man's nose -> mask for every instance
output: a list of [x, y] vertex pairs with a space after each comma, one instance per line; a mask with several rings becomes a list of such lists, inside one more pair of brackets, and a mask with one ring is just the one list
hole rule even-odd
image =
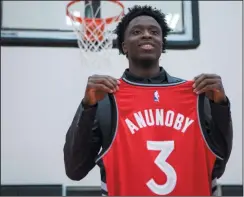
[[146, 30], [144, 31], [143, 32], [143, 38], [151, 38], [152, 37], [151, 33], [147, 30]]

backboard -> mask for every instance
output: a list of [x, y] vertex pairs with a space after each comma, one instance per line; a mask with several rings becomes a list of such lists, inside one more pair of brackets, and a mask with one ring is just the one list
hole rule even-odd
[[[1, 1], [1, 45], [8, 46], [48, 46], [71, 47], [77, 47], [77, 40], [70, 21], [65, 12], [67, 4], [71, 1]], [[127, 13], [129, 8], [135, 5], [152, 5], [152, 6], [162, 10], [167, 16], [167, 21], [169, 25], [173, 30], [171, 34], [167, 37], [168, 43], [168, 49], [184, 49], [195, 48], [200, 44], [199, 27], [198, 2], [194, 0], [190, 1], [185, 1], [121, 1], [125, 9], [125, 13]], [[97, 16], [103, 18], [118, 14], [119, 8], [110, 4], [109, 6], [105, 6], [104, 1], [94, 1], [94, 7], [101, 7]], [[79, 12], [76, 13], [79, 15], [90, 15], [83, 9]], [[115, 41], [112, 47], [116, 48]], [[80, 1], [83, 3], [86, 1]]]

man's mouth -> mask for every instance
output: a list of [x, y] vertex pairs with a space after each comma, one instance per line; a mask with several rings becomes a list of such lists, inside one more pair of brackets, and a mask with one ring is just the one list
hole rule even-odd
[[154, 48], [151, 44], [144, 44], [139, 47], [146, 50], [150, 50]]

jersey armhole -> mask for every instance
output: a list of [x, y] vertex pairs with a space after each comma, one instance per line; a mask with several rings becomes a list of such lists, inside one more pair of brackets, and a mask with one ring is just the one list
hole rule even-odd
[[207, 131], [205, 123], [205, 114], [204, 110], [205, 104], [205, 94], [200, 94], [198, 97], [198, 101], [197, 103], [199, 124], [202, 135], [206, 145], [208, 148], [218, 159], [223, 160], [223, 158], [220, 153], [216, 150], [212, 141]]
[[111, 134], [108, 137], [108, 142], [104, 148], [102, 150], [96, 158], [94, 162], [98, 164], [104, 156], [109, 150], [112, 145], [117, 133], [118, 117], [118, 111], [117, 107], [116, 100], [113, 94], [108, 94], [109, 101], [110, 103], [111, 115], [111, 119], [109, 123], [111, 124], [111, 131], [107, 131]]

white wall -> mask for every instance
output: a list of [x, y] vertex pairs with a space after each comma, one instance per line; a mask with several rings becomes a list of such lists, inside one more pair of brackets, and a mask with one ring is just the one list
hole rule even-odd
[[[99, 169], [95, 168], [85, 179], [79, 182], [70, 181], [65, 175], [62, 151], [66, 132], [70, 124], [77, 107], [83, 95], [88, 73], [97, 73], [96, 66], [90, 67], [81, 64], [79, 50], [74, 48], [42, 48], [20, 47], [1, 47], [1, 124], [1, 184], [35, 184], [63, 183], [73, 185], [100, 185]], [[222, 76], [226, 94], [230, 97], [233, 121], [234, 133], [233, 151], [225, 173], [220, 182], [226, 184], [242, 184], [242, 123], [243, 119], [241, 111], [242, 107], [242, 67], [241, 63], [242, 54], [241, 2], [223, 2], [214, 2], [200, 1], [200, 10], [201, 45], [197, 50], [177, 51], [170, 51], [162, 57], [162, 64], [168, 72], [176, 76], [190, 79], [201, 73], [216, 73]], [[119, 77], [127, 66], [126, 58], [119, 56], [117, 51], [113, 51], [111, 55], [112, 59], [112, 65], [103, 65], [104, 71], [114, 76]]]

